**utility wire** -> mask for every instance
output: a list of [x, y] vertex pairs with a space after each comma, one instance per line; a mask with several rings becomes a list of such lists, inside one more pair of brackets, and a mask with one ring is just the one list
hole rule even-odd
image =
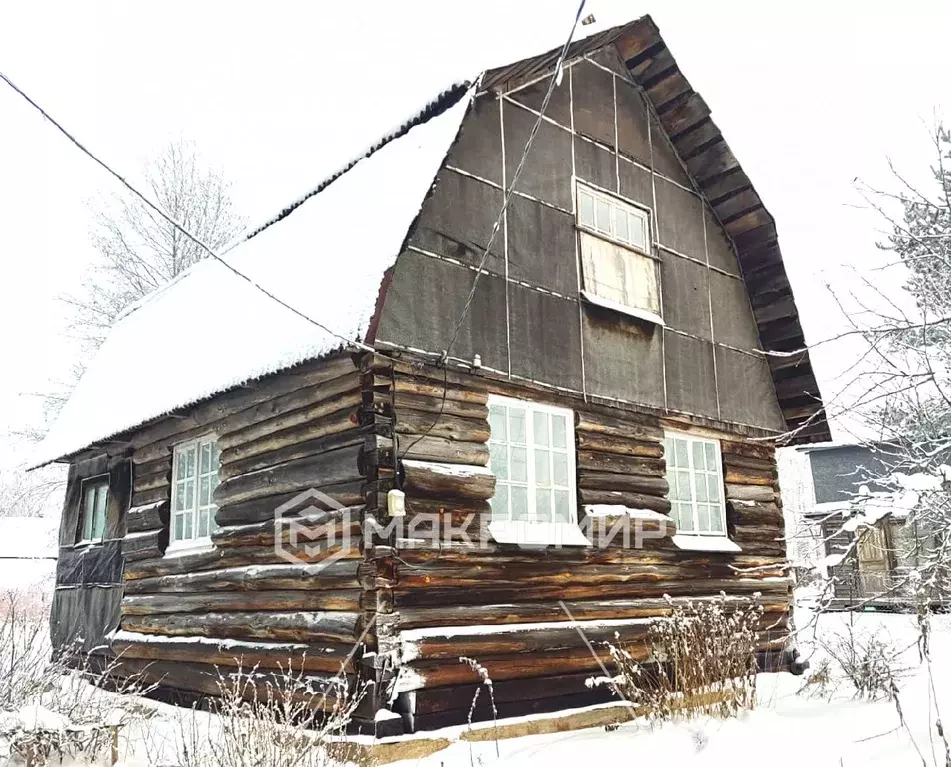
[[503, 202], [491, 231], [489, 240], [481, 257], [477, 271], [462, 311], [454, 326], [447, 348], [442, 352], [441, 361], [444, 373], [442, 398], [438, 414], [425, 432], [416, 438], [403, 452], [401, 458], [406, 456], [415, 445], [431, 433], [444, 413], [447, 396], [448, 374], [448, 363], [452, 348], [471, 307], [480, 278], [484, 272], [484, 268], [521, 174], [535, 138], [541, 125], [555, 88], [562, 81], [563, 67], [567, 53], [582, 15], [586, 0], [581, 0], [568, 36], [561, 50], [538, 115], [530, 133], [511, 181], [506, 191]]
[[0, 78], [63, 134], [66, 138], [86, 155], [121, 183], [125, 188], [168, 223], [174, 227], [236, 276], [244, 280], [257, 290], [294, 314], [350, 346], [354, 346], [364, 351], [375, 351], [371, 347], [358, 340], [349, 339], [334, 331], [286, 302], [234, 267], [179, 222], [175, 220], [143, 194], [121, 175], [87, 148], [27, 94], [9, 79], [4, 73], [0, 71]]

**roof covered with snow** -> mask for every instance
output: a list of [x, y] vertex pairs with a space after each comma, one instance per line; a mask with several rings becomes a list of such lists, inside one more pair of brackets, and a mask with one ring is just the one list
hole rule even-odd
[[[243, 279], [217, 260], [205, 259], [167, 285], [149, 295], [116, 323], [34, 457], [35, 464], [46, 463], [223, 391], [346, 346], [346, 342], [364, 339], [384, 273], [393, 263], [460, 125], [470, 100], [462, 88], [448, 98], [456, 100], [441, 114], [415, 126], [359, 161], [281, 219], [230, 251], [226, 260], [250, 280]], [[312, 323], [273, 300], [251, 281], [329, 330]]]
[[[455, 85], [337, 170], [255, 230], [225, 257], [242, 276], [215, 260], [205, 260], [137, 303], [119, 319], [33, 458], [35, 466], [75, 454], [89, 446], [253, 380], [365, 340], [385, 272], [392, 264], [462, 123], [472, 95], [463, 85], [479, 80], [484, 88], [541, 76], [552, 70], [561, 49], [566, 27], [557, 33], [540, 22], [537, 28], [519, 30], [517, 45], [497, 46], [439, 67]], [[710, 118], [708, 110], [675, 65], [649, 16], [607, 29], [603, 23], [578, 28], [567, 58], [573, 59], [617, 41], [633, 77], [644, 87], [669, 135], [685, 135], [693, 123], [657, 99], [672, 91], [694, 119], [705, 121], [717, 140], [686, 164], [701, 191], [719, 175], [709, 176], [712, 167], [728, 167], [741, 182], [734, 190], [756, 195]], [[807, 351], [783, 375], [793, 374], [793, 402], [779, 401], [784, 410], [795, 405], [798, 417], [786, 419], [802, 441], [828, 438], [828, 429]], [[735, 224], [722, 222], [737, 243], [739, 260], [759, 258], [755, 248], [767, 246], [769, 267], [776, 272], [780, 293], [792, 299], [776, 243], [773, 219], [762, 206]], [[802, 335], [795, 312], [782, 320], [784, 334], [794, 324], [792, 340]], [[638, 80], [656, 68], [662, 68], [656, 88]], [[664, 86], [670, 77], [682, 82], [676, 91]], [[808, 398], [810, 415], [803, 417], [802, 395]]]

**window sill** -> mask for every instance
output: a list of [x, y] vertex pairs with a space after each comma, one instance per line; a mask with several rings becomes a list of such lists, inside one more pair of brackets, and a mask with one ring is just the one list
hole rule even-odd
[[655, 324], [661, 327], [666, 327], [663, 319], [657, 314], [650, 311], [624, 305], [598, 295], [586, 290], [582, 290], [581, 293], [582, 298], [589, 303]]
[[675, 545], [682, 550], [713, 552], [739, 553], [743, 550], [726, 536], [708, 536], [676, 534], [671, 539]]
[[578, 547], [591, 545], [577, 524], [573, 523], [541, 523], [494, 521], [489, 524], [488, 528], [494, 540], [499, 543], [523, 545], [532, 547], [551, 546], [556, 548], [577, 546]]
[[173, 557], [211, 551], [215, 548], [210, 537], [200, 539], [185, 541], [179, 541], [170, 543], [166, 549], [164, 557]]

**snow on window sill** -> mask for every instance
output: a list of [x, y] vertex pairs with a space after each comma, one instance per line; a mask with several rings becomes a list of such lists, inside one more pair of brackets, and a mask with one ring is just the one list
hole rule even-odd
[[172, 557], [209, 551], [214, 550], [214, 545], [210, 537], [203, 538], [171, 542], [166, 549], [165, 553], [165, 557]]
[[735, 553], [742, 552], [742, 549], [734, 542], [725, 536], [712, 536], [690, 535], [676, 534], [671, 539], [677, 547], [684, 550], [718, 552], [728, 552]]
[[544, 523], [517, 521], [494, 521], [489, 524], [489, 531], [496, 542], [516, 544], [530, 546], [552, 546], [558, 548], [565, 546], [589, 546], [590, 543], [576, 523]]
[[629, 306], [602, 297], [592, 292], [586, 290], [582, 290], [581, 295], [587, 302], [639, 319], [655, 324], [661, 327], [666, 327], [663, 319], [657, 314], [650, 311]]

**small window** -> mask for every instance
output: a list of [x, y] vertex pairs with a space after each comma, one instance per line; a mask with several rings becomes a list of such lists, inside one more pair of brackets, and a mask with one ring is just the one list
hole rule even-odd
[[678, 528], [678, 536], [727, 536], [720, 449], [718, 441], [668, 431], [664, 440], [667, 477], [673, 518]]
[[82, 484], [82, 496], [77, 539], [77, 543], [86, 543], [101, 542], [104, 537], [107, 514], [109, 485], [107, 476], [85, 480]]
[[584, 288], [581, 295], [590, 302], [662, 325], [657, 261], [650, 255], [650, 228], [648, 212], [621, 200], [578, 183], [578, 220]]
[[173, 480], [170, 549], [206, 545], [210, 545], [210, 537], [215, 527], [215, 513], [217, 508], [213, 502], [214, 491], [218, 484], [219, 451], [216, 440], [212, 435], [175, 446], [173, 464]]
[[502, 542], [563, 543], [567, 545], [588, 544], [577, 525], [573, 420], [573, 414], [570, 410], [518, 400], [492, 396], [489, 403], [491, 432], [490, 445], [490, 466], [496, 478], [495, 496], [491, 499], [493, 536]]

